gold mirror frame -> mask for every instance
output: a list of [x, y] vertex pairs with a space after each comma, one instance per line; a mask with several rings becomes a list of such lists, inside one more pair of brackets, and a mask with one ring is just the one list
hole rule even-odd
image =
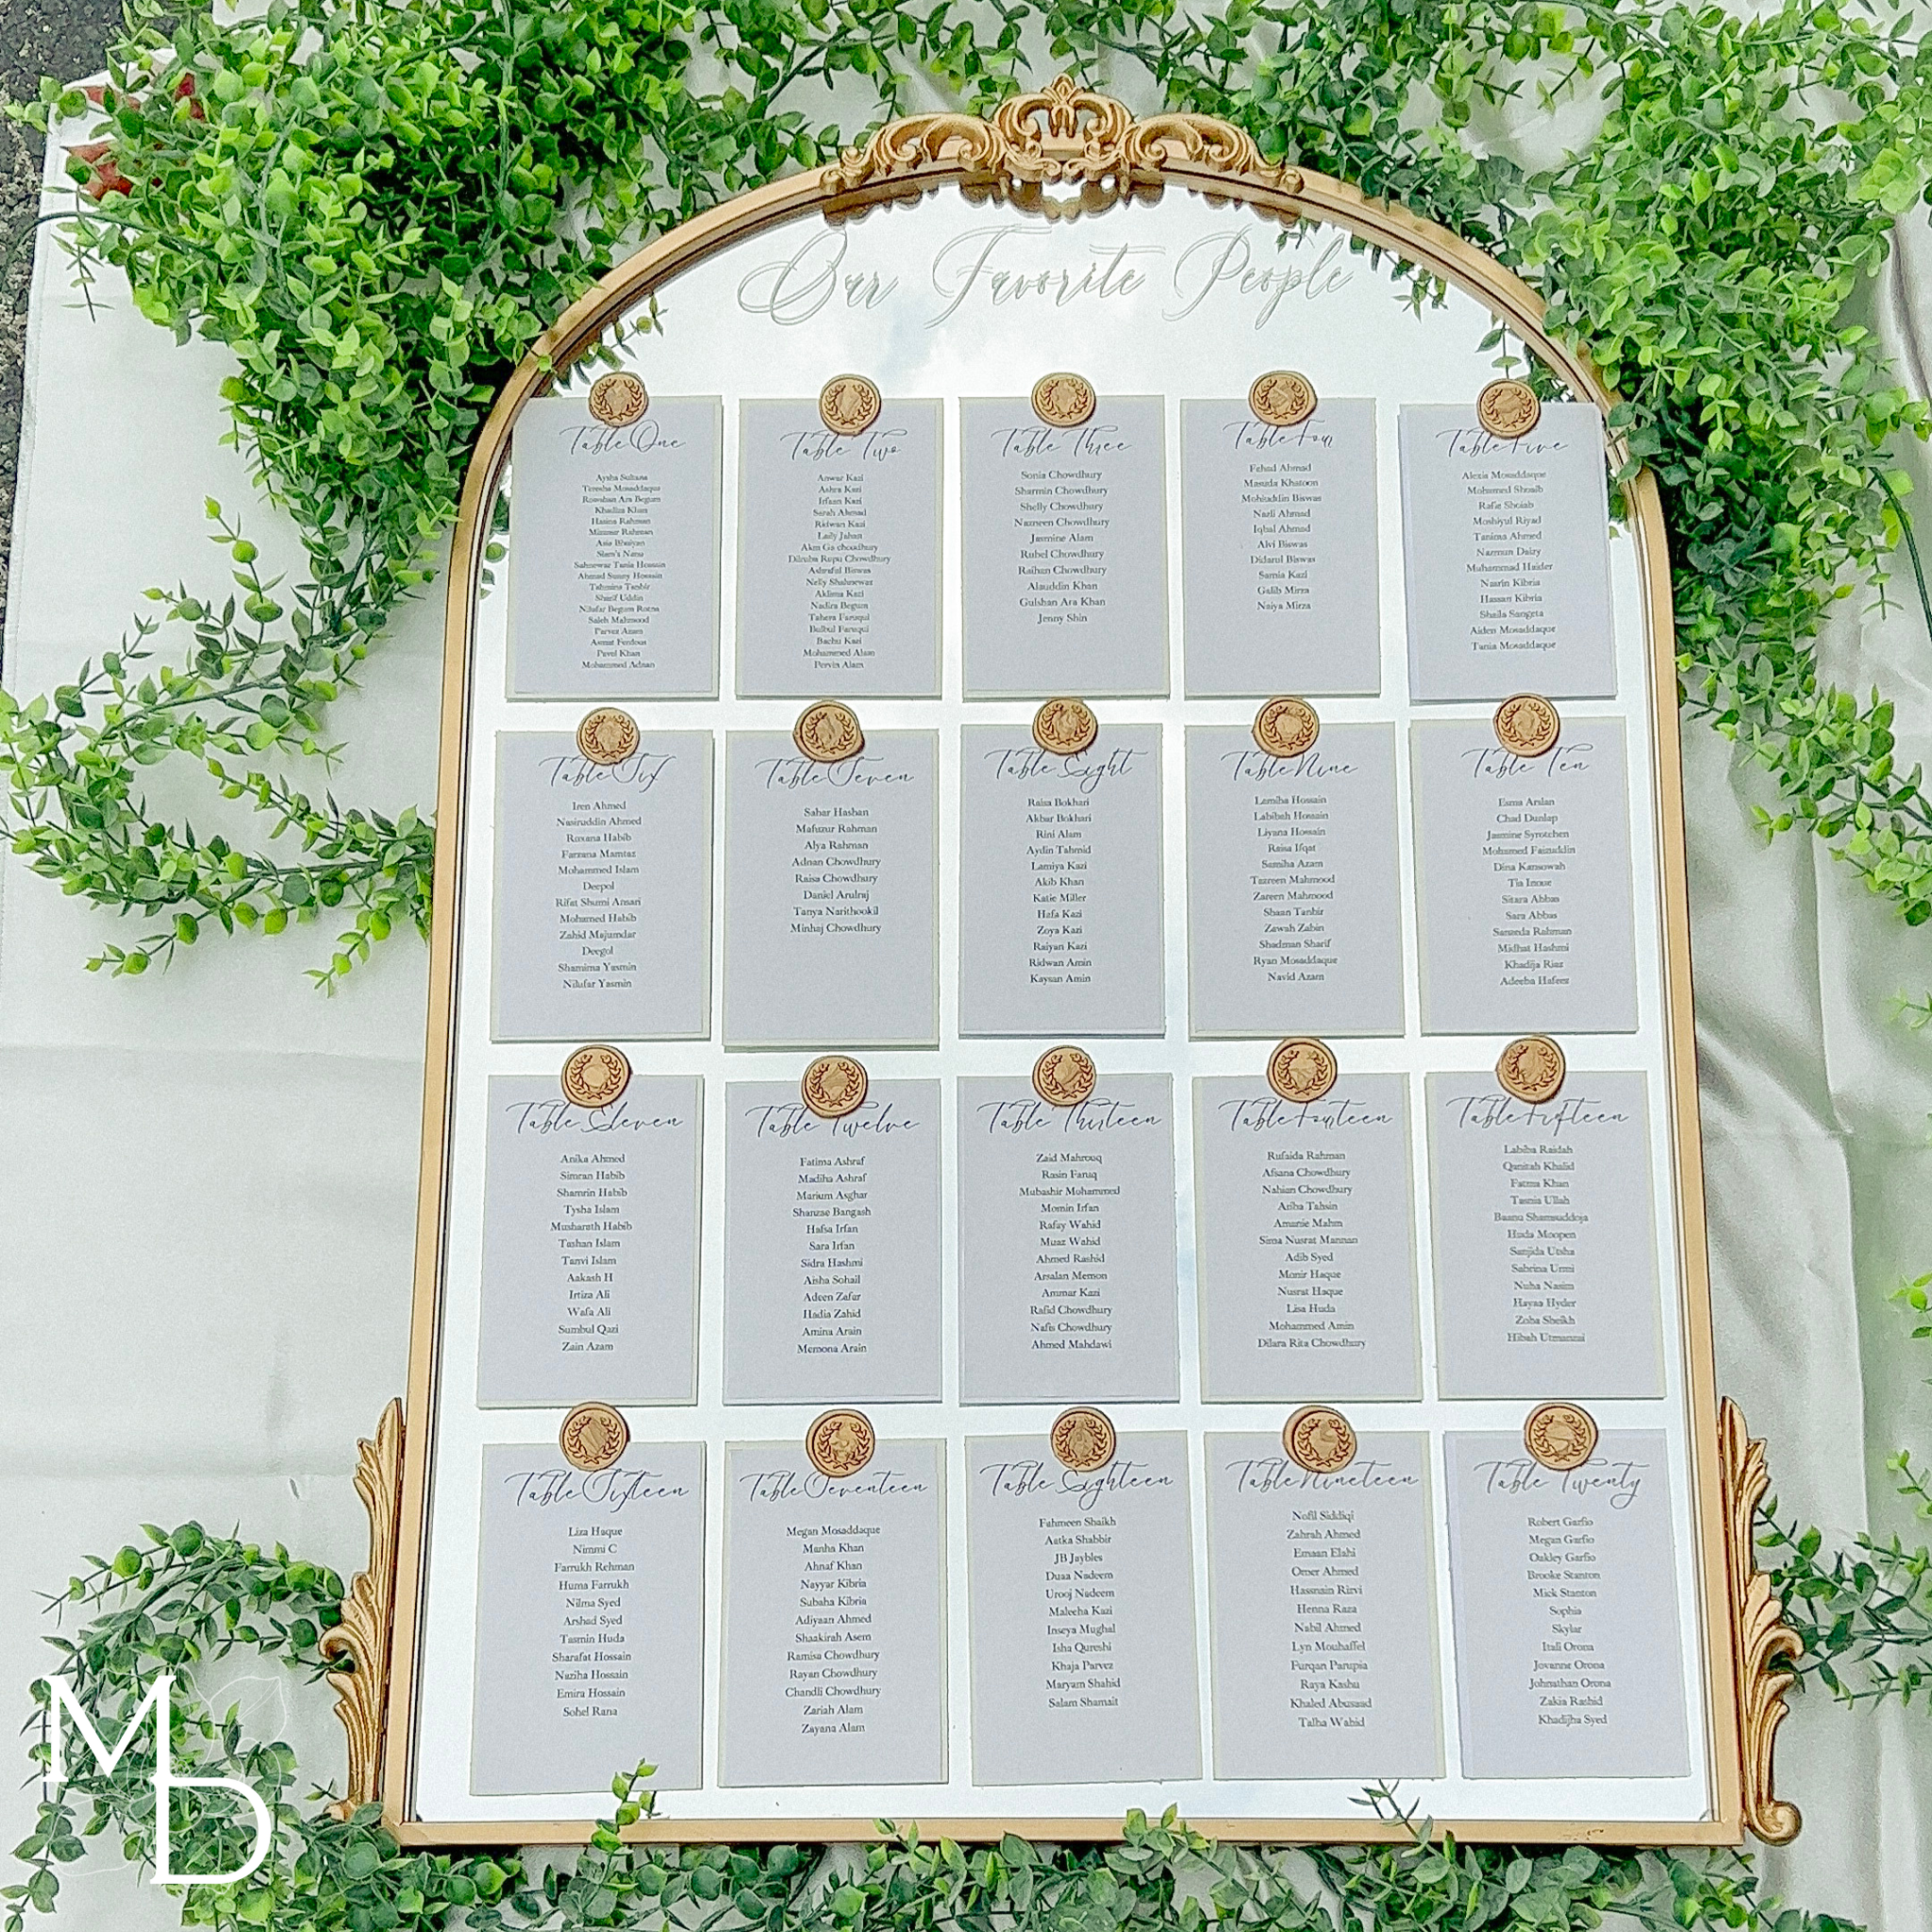
[[[1607, 411], [1613, 402], [1582, 351], [1545, 335], [1540, 298], [1493, 258], [1440, 226], [1317, 173], [1267, 163], [1249, 136], [1223, 121], [1180, 113], [1136, 119], [1124, 105], [1062, 76], [1043, 91], [1006, 100], [987, 120], [950, 112], [895, 121], [831, 164], [740, 195], [665, 235], [613, 270], [545, 331], [502, 391], [477, 441], [461, 496], [447, 580], [438, 822], [454, 832], [461, 825], [472, 618], [515, 419], [657, 288], [716, 250], [815, 210], [832, 219], [948, 188], [1053, 217], [1177, 187], [1253, 207], [1286, 224], [1319, 219], [1416, 264], [1479, 301], [1573, 391]], [[1762, 1449], [1714, 1387], [1699, 1139], [1672, 601], [1664, 522], [1655, 479], [1646, 470], [1624, 486], [1652, 645], [1658, 848], [1693, 1483], [1695, 1487], [1713, 1815], [1704, 1821], [1438, 1820], [1434, 1829], [1470, 1840], [1647, 1844], [1785, 1842], [1798, 1831], [1798, 1811], [1772, 1793], [1772, 1745], [1799, 1645], [1753, 1555], [1757, 1508], [1767, 1483]], [[357, 1483], [371, 1520], [371, 1556], [325, 1646], [345, 1670], [335, 1681], [350, 1749], [347, 1791], [339, 1810], [379, 1802], [385, 1825], [404, 1845], [570, 1844], [588, 1839], [589, 1822], [421, 1822], [408, 1798], [444, 1217], [442, 1164], [450, 1100], [459, 836], [438, 840], [412, 1331], [406, 1407], [392, 1403], [361, 1453]], [[869, 1821], [786, 1819], [771, 1825], [647, 1819], [625, 1833], [633, 1839], [851, 1840], [876, 1836]], [[1193, 1820], [1211, 1835], [1250, 1841], [1402, 1840], [1405, 1827], [1374, 1820]], [[994, 1840], [1007, 1830], [1053, 1840], [1118, 1838], [1117, 1819], [921, 1819], [923, 1834]]]

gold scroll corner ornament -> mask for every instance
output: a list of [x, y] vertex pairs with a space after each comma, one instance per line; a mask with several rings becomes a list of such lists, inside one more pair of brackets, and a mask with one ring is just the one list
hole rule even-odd
[[1775, 1733], [1787, 1713], [1786, 1697], [1797, 1678], [1790, 1665], [1802, 1653], [1801, 1639], [1784, 1619], [1783, 1607], [1770, 1576], [1757, 1569], [1756, 1532], [1758, 1506], [1770, 1484], [1762, 1440], [1751, 1440], [1740, 1409], [1727, 1397], [1718, 1407], [1718, 1449], [1741, 1762], [1741, 1801], [1744, 1825], [1763, 1843], [1787, 1844], [1799, 1834], [1803, 1820], [1798, 1807], [1774, 1795], [1774, 1753]]
[[1484, 430], [1499, 439], [1514, 441], [1534, 429], [1540, 418], [1541, 405], [1533, 390], [1526, 383], [1510, 377], [1491, 382], [1481, 391], [1476, 403], [1477, 420]]
[[1257, 376], [1251, 386], [1247, 403], [1252, 414], [1262, 423], [1276, 427], [1294, 427], [1313, 414], [1320, 403], [1311, 380], [1298, 371], [1274, 370]]
[[393, 1398], [383, 1410], [374, 1438], [358, 1441], [355, 1487], [369, 1521], [369, 1551], [366, 1568], [354, 1578], [342, 1601], [341, 1621], [321, 1637], [318, 1648], [324, 1659], [348, 1658], [351, 1669], [331, 1674], [338, 1717], [347, 1734], [346, 1794], [328, 1808], [337, 1819], [346, 1821], [358, 1807], [380, 1801], [380, 1770], [402, 1497], [404, 1427], [402, 1401]]
[[806, 1455], [820, 1474], [836, 1481], [858, 1474], [869, 1462], [876, 1446], [876, 1434], [869, 1419], [857, 1408], [835, 1408], [819, 1415], [808, 1428], [805, 1441]]
[[1073, 757], [1083, 753], [1092, 745], [1098, 733], [1098, 720], [1091, 708], [1079, 698], [1058, 697], [1046, 700], [1037, 710], [1032, 724], [1032, 735], [1037, 747], [1053, 756]]
[[1041, 377], [1033, 387], [1030, 399], [1033, 411], [1041, 423], [1056, 428], [1073, 428], [1085, 424], [1092, 415], [1097, 405], [1097, 393], [1093, 385], [1085, 377], [1071, 372], [1054, 372]]
[[793, 743], [802, 756], [815, 763], [840, 763], [858, 756], [864, 748], [864, 737], [858, 717], [850, 708], [834, 700], [811, 704], [798, 718], [792, 731]]
[[821, 420], [826, 429], [840, 435], [858, 435], [874, 425], [882, 410], [882, 395], [876, 384], [863, 375], [849, 373], [832, 377], [821, 390], [818, 405]]
[[606, 373], [592, 384], [587, 399], [590, 412], [597, 422], [612, 428], [625, 427], [641, 419], [649, 408], [649, 395], [644, 384], [636, 375], [626, 371]]
[[869, 1076], [862, 1063], [851, 1056], [834, 1054], [818, 1057], [808, 1066], [801, 1079], [801, 1101], [811, 1113], [821, 1119], [837, 1120], [856, 1111], [865, 1101], [869, 1089]]
[[1066, 1468], [1083, 1474], [1104, 1467], [1114, 1459], [1118, 1440], [1114, 1424], [1103, 1410], [1082, 1405], [1063, 1411], [1051, 1425], [1049, 1440], [1053, 1455]]

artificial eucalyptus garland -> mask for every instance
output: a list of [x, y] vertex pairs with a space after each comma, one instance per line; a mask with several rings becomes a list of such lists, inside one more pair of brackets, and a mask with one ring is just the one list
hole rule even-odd
[[[431, 570], [490, 395], [548, 321], [625, 250], [729, 193], [824, 158], [858, 127], [810, 124], [798, 103], [808, 83], [856, 78], [875, 119], [901, 110], [917, 77], [980, 109], [1020, 84], [1038, 47], [1101, 84], [1134, 70], [1169, 106], [1223, 115], [1248, 129], [1269, 158], [1308, 164], [1429, 215], [1493, 252], [1542, 291], [1555, 332], [1585, 340], [1622, 402], [1615, 424], [1661, 480], [1674, 547], [1680, 671], [1686, 707], [1751, 749], [1775, 784], [1763, 829], [1807, 824], [1912, 924], [1932, 916], [1932, 799], [1895, 765], [1890, 705], [1822, 683], [1812, 644], [1829, 606], [1865, 584], [1885, 595], [1891, 550], [1909, 535], [1895, 441], [1929, 425], [1846, 302], [1886, 258], [1893, 219], [1924, 197], [1932, 153], [1927, 57], [1894, 20], [1795, 0], [1758, 17], [1625, 0], [1547, 6], [1482, 0], [1242, 0], [1187, 16], [1165, 0], [727, 0], [689, 9], [666, 0], [275, 0], [261, 16], [217, 22], [208, 0], [135, 0], [112, 53], [94, 138], [72, 149], [77, 209], [63, 235], [83, 277], [111, 262], [156, 323], [229, 344], [231, 431], [307, 547], [301, 582], [264, 581], [249, 539], [209, 507], [236, 581], [215, 596], [177, 585], [71, 683], [26, 702], [0, 694], [0, 750], [14, 849], [64, 890], [135, 919], [138, 934], [89, 964], [135, 974], [216, 924], [275, 931], [336, 909], [352, 921], [321, 981], [329, 986], [399, 924], [426, 925], [433, 827], [421, 815], [342, 807], [296, 780], [305, 757], [331, 762], [325, 712]], [[1502, 108], [1575, 99], [1602, 109], [1600, 129], [1573, 159], [1532, 173], [1493, 151], [1486, 133]], [[254, 809], [268, 837], [197, 833], [149, 809], [142, 773], [175, 758], [199, 767], [211, 793]], [[27, 117], [43, 126], [85, 112], [83, 92], [48, 83]]]

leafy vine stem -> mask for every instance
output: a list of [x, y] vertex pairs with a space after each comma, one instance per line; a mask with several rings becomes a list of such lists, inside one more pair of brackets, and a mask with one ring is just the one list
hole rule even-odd
[[[1269, 159], [1310, 165], [1414, 208], [1493, 251], [1543, 292], [1554, 331], [1584, 341], [1623, 400], [1614, 425], [1662, 482], [1676, 548], [1679, 666], [1685, 705], [1749, 750], [1774, 783], [1757, 818], [1767, 836], [1806, 824], [1912, 924], [1932, 916], [1932, 810], [1917, 770], [1897, 770], [1890, 705], [1821, 681], [1813, 645], [1825, 613], [1862, 584], [1883, 599], [1910, 483], [1894, 446], [1929, 425], [1847, 301], [1886, 259], [1892, 220], [1924, 195], [1932, 142], [1927, 58], [1896, 18], [1794, 0], [1755, 18], [1633, 0], [1287, 0], [1183, 12], [1169, 0], [570, 0], [532, 12], [485, 0], [275, 0], [261, 15], [218, 22], [208, 0], [136, 0], [112, 51], [92, 138], [70, 150], [75, 209], [61, 233], [84, 284], [113, 265], [156, 323], [228, 344], [230, 433], [306, 547], [301, 582], [263, 581], [251, 541], [209, 506], [235, 582], [216, 599], [178, 587], [70, 683], [28, 700], [0, 694], [0, 758], [12, 845], [37, 872], [139, 925], [88, 963], [137, 974], [215, 926], [274, 932], [338, 910], [351, 921], [318, 980], [331, 987], [391, 931], [427, 924], [432, 824], [419, 813], [341, 807], [297, 780], [305, 759], [334, 763], [325, 716], [436, 566], [470, 444], [494, 389], [552, 317], [629, 246], [741, 189], [829, 158], [857, 126], [808, 122], [802, 91], [842, 80], [882, 119], [934, 82], [976, 112], [1016, 89], [1040, 45], [1098, 84], [1134, 70], [1169, 108], [1220, 115], [1250, 133]], [[1594, 106], [1602, 125], [1574, 157], [1539, 172], [1496, 151], [1499, 114], [1574, 100]], [[170, 758], [197, 769], [223, 831], [200, 835], [149, 807], [141, 775]], [[47, 83], [28, 118], [54, 126], [88, 108], [82, 92]]]

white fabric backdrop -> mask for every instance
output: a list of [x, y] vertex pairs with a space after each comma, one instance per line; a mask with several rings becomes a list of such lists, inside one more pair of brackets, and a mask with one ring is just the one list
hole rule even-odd
[[[111, 980], [79, 967], [116, 930], [105, 916], [0, 859], [0, 1697], [25, 1715], [25, 1684], [43, 1667], [42, 1593], [60, 1588], [83, 1551], [110, 1553], [145, 1521], [199, 1520], [354, 1571], [363, 1557], [363, 1522], [350, 1484], [356, 1444], [404, 1380], [425, 978], [425, 949], [399, 936], [325, 1001], [301, 974], [328, 958], [331, 922], [275, 941], [213, 940], [144, 980]], [[1890, 1018], [1892, 996], [1932, 989], [1932, 928], [1911, 932], [1802, 834], [1765, 846], [1749, 823], [1767, 781], [1698, 724], [1685, 734], [1694, 946], [1720, 1385], [1764, 1437], [1785, 1509], [1835, 1530], [1913, 1531], [1883, 1464], [1903, 1441], [1932, 1455], [1931, 1362], [1884, 1299], [1900, 1276], [1932, 1270], [1932, 1043]], [[203, 497], [243, 508], [263, 555], [293, 567], [300, 554], [285, 523], [260, 505], [236, 452], [219, 447], [225, 354], [204, 343], [183, 348], [136, 315], [116, 277], [82, 307], [45, 229], [34, 284], [5, 681], [19, 695], [49, 689], [120, 640], [150, 583], [219, 591], [227, 566], [205, 537]], [[1932, 1711], [1848, 1712], [1810, 1693], [1782, 1731], [1778, 1785], [1807, 1816], [1796, 1846], [1760, 1858], [1768, 1890], [1892, 1932], [1932, 1924]], [[386, 809], [432, 798], [440, 605], [415, 607], [330, 721], [348, 756], [325, 789]], [[1833, 678], [1896, 698], [1903, 765], [1932, 751], [1932, 656], [1915, 603], [1882, 620], [1849, 602], [1824, 647]], [[1918, 342], [1932, 343], [1932, 236], [1917, 222], [1873, 299], [1874, 317], [1918, 394], [1926, 393]], [[107, 1857], [64, 1874], [61, 1925], [125, 1932], [179, 1923], [175, 1907]], [[341, 1746], [326, 1700], [262, 1666], [242, 1688], [261, 1724], [291, 1736], [309, 1774], [341, 1781]], [[0, 1848], [28, 1830], [35, 1790], [0, 1774]], [[1922, 502], [1932, 499], [1932, 463], [1913, 452]]]

